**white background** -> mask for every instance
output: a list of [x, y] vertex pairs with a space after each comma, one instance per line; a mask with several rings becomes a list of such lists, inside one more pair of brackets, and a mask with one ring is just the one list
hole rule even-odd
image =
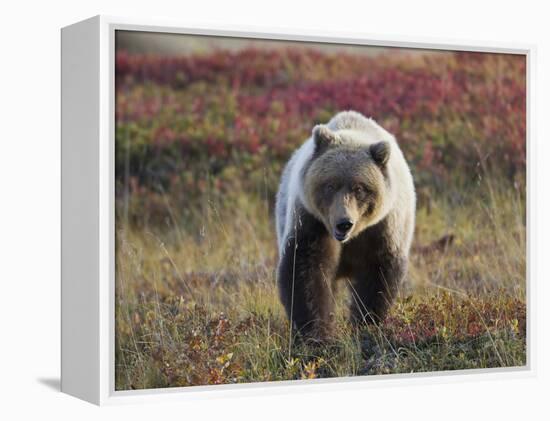
[[[239, 1], [98, 0], [85, 4], [72, 1], [20, 1], [1, 5], [0, 99], [0, 187], [0, 287], [0, 418], [5, 419], [41, 418], [50, 419], [209, 419], [375, 419], [493, 419], [548, 419], [550, 389], [548, 331], [549, 272], [545, 238], [550, 232], [545, 217], [550, 214], [548, 197], [549, 163], [550, 29], [544, 1], [403, 1], [315, 1], [281, 0], [245, 2]], [[378, 35], [447, 39], [528, 43], [537, 45], [536, 100], [533, 121], [534, 160], [536, 165], [534, 199], [537, 218], [532, 230], [535, 235], [532, 257], [537, 306], [536, 344], [538, 359], [538, 373], [535, 378], [457, 382], [450, 379], [444, 384], [422, 384], [362, 389], [325, 393], [300, 393], [283, 396], [274, 395], [246, 398], [99, 408], [59, 393], [60, 221], [60, 27], [99, 14], [177, 19], [185, 22], [252, 25], [278, 27], [284, 32], [292, 32], [292, 28], [360, 32]]]

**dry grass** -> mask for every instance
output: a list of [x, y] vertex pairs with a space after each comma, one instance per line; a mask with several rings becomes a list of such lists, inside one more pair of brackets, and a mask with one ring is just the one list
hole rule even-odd
[[[165, 200], [172, 217], [163, 228], [137, 227], [117, 218], [116, 287], [116, 389], [147, 388], [405, 372], [520, 366], [526, 362], [525, 251], [525, 195], [521, 189], [492, 177], [459, 189], [442, 193], [421, 192], [409, 281], [403, 286], [387, 320], [379, 326], [352, 331], [346, 321], [347, 292], [341, 287], [337, 319], [338, 333], [334, 341], [322, 347], [305, 347], [289, 339], [289, 325], [278, 299], [275, 277], [277, 255], [273, 221], [265, 201], [242, 195], [238, 200], [230, 202], [207, 196], [200, 205], [190, 206], [183, 219]], [[438, 244], [434, 240], [451, 233], [455, 240], [450, 245]]]

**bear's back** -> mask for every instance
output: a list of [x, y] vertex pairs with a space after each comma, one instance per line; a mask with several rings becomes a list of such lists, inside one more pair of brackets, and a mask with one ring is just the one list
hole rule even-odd
[[340, 131], [348, 131], [362, 134], [358, 140], [357, 136], [353, 136], [354, 140], [357, 141], [362, 138], [367, 143], [377, 142], [381, 140], [394, 141], [393, 136], [380, 126], [372, 119], [368, 118], [357, 112], [353, 111], [342, 111], [335, 115], [327, 124], [328, 128], [335, 132]]

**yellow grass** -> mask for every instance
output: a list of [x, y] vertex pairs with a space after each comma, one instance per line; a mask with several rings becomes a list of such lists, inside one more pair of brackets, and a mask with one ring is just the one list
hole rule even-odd
[[[119, 216], [116, 229], [116, 389], [162, 387], [404, 372], [525, 365], [525, 195], [521, 189], [492, 177], [453, 191], [441, 192], [425, 191], [420, 199], [409, 277], [387, 319], [383, 325], [352, 331], [347, 322], [347, 293], [343, 282], [338, 294], [337, 335], [334, 341], [322, 347], [307, 347], [292, 340], [284, 311], [278, 299], [275, 276], [277, 256], [273, 218], [265, 201], [244, 193], [231, 201], [209, 196], [198, 205], [190, 205], [185, 214], [170, 205], [170, 197], [165, 198], [171, 217], [162, 228], [132, 225]], [[445, 235], [452, 235], [455, 239], [450, 245], [438, 247], [436, 241]]]

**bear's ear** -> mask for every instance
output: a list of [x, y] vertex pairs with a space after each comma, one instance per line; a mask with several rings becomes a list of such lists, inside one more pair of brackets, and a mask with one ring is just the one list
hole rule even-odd
[[322, 151], [331, 144], [335, 144], [339, 142], [339, 136], [331, 130], [325, 125], [321, 124], [317, 125], [313, 128], [312, 135], [315, 145], [316, 152]]
[[381, 167], [385, 167], [389, 159], [390, 155], [390, 144], [386, 141], [381, 141], [371, 145], [370, 144], [369, 151], [374, 161]]

